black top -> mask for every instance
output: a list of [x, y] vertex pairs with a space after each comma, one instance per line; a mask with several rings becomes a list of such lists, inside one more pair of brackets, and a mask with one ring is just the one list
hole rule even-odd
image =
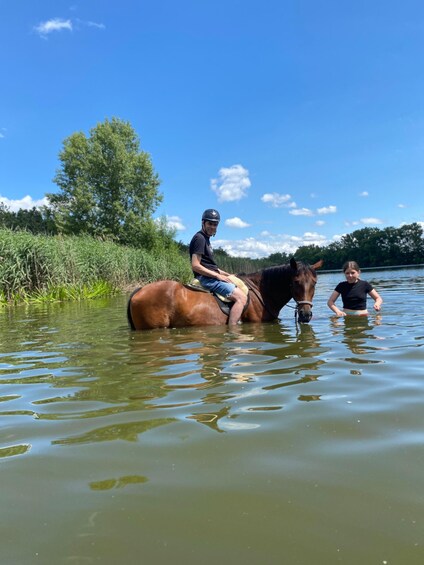
[[343, 307], [352, 310], [365, 310], [366, 306], [367, 294], [373, 290], [372, 285], [366, 281], [362, 280], [358, 280], [357, 282], [352, 284], [345, 281], [338, 284], [334, 290], [342, 296]]
[[[196, 254], [201, 256], [200, 262], [202, 266], [211, 270], [218, 272], [218, 267], [215, 262], [213, 255], [213, 251], [210, 242], [210, 238], [202, 231], [198, 231], [193, 237], [190, 243], [189, 250], [190, 256], [190, 260], [192, 259], [192, 255]], [[197, 277], [199, 275], [193, 271], [194, 275]]]

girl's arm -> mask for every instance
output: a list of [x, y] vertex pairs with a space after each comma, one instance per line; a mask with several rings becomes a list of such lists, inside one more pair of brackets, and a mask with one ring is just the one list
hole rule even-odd
[[381, 297], [378, 292], [374, 289], [370, 291], [369, 296], [374, 299], [374, 309], [377, 311], [379, 311], [383, 302], [382, 298]]
[[340, 295], [341, 294], [334, 290], [327, 302], [328, 307], [338, 316], [340, 317], [342, 316], [346, 316], [346, 313], [339, 309], [335, 304], [335, 302]]

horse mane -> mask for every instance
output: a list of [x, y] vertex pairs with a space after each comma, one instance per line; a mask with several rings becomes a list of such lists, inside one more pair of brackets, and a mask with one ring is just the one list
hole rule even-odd
[[[256, 279], [260, 278], [265, 284], [270, 280], [278, 279], [278, 280], [287, 278], [291, 274], [293, 270], [289, 263], [282, 265], [268, 267], [252, 273], [240, 273], [236, 276], [249, 278]], [[301, 261], [296, 261], [297, 265], [297, 272], [302, 272], [311, 270], [311, 266]]]

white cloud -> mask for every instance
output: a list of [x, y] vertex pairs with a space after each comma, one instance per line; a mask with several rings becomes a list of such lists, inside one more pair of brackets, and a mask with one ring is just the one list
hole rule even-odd
[[271, 235], [267, 232], [262, 232], [259, 240], [252, 237], [238, 240], [216, 240], [214, 243], [214, 248], [220, 247], [232, 256], [251, 258], [259, 258], [266, 257], [273, 253], [282, 252], [293, 254], [301, 245], [317, 245], [324, 246], [330, 242], [324, 236], [311, 232], [307, 232], [302, 236], [296, 236], [285, 234]]
[[398, 203], [398, 207], [401, 208], [406, 208], [406, 205], [400, 203], [399, 205]]
[[237, 217], [236, 217], [225, 220], [225, 224], [226, 226], [234, 228], [245, 228], [250, 226], [250, 224], [249, 224]]
[[166, 222], [169, 227], [175, 229], [179, 231], [184, 231], [186, 228], [182, 220], [179, 216], [168, 216], [167, 214], [166, 218]]
[[362, 224], [375, 225], [382, 224], [383, 222], [381, 219], [370, 217], [366, 218], [361, 218], [361, 220], [360, 220]]
[[7, 198], [0, 195], [0, 202], [2, 203], [13, 212], [16, 212], [20, 209], [30, 210], [34, 207], [48, 206], [50, 204], [46, 198], [35, 200], [30, 196], [28, 195], [21, 199], [17, 200]]
[[52, 18], [52, 19], [42, 22], [37, 26], [34, 27], [34, 29], [42, 38], [46, 39], [48, 34], [55, 32], [59, 32], [65, 30], [72, 31], [81, 27], [82, 26], [93, 27], [99, 29], [105, 29], [105, 24], [92, 21], [85, 21], [78, 19], [72, 19]]
[[302, 239], [305, 244], [309, 244], [322, 245], [324, 244], [322, 243], [327, 241], [326, 237], [315, 232], [305, 232]]
[[53, 32], [58, 31], [66, 30], [73, 31], [73, 26], [71, 20], [66, 20], [59, 18], [54, 18], [41, 23], [33, 29], [41, 36], [44, 37]]
[[249, 171], [241, 165], [234, 165], [228, 168], [221, 168], [219, 171], [219, 179], [211, 179], [211, 189], [217, 194], [219, 202], [237, 201], [246, 196], [246, 192], [251, 185], [251, 181], [249, 179]]
[[261, 198], [262, 202], [271, 204], [272, 207], [276, 208], [284, 206], [291, 206], [294, 204], [289, 202], [291, 199], [291, 195], [287, 194], [280, 194], [275, 192], [273, 193], [265, 193]]
[[318, 220], [314, 223], [318, 226], [322, 226], [325, 225], [326, 222], [322, 220]]
[[364, 191], [359, 194], [359, 195], [363, 197], [365, 197], [369, 196], [369, 193], [366, 191]]
[[337, 207], [333, 205], [330, 205], [330, 206], [319, 208], [318, 207], [317, 212], [319, 215], [335, 213], [337, 212]]
[[289, 214], [297, 216], [313, 216], [314, 214], [310, 209], [304, 208], [296, 208], [289, 211]]
[[106, 26], [104, 24], [90, 21], [83, 21], [77, 20], [81, 23], [90, 27], [94, 27], [98, 29], [105, 29]]
[[376, 225], [384, 223], [383, 222], [383, 220], [381, 220], [378, 218], [361, 218], [361, 223], [364, 224]]
[[214, 242], [214, 248], [220, 247], [226, 251], [229, 255], [237, 257], [256, 258], [266, 257], [272, 253], [279, 251], [292, 252], [293, 247], [297, 248], [297, 245], [280, 244], [258, 240], [254, 238], [247, 238], [242, 240], [218, 240]]

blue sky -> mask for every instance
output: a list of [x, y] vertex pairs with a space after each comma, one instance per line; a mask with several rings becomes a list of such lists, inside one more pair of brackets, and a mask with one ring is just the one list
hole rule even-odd
[[417, 0], [375, 2], [371, 0], [351, 2], [304, 0], [196, 0], [114, 1], [13, 0], [0, 6], [1, 67], [0, 114], [0, 199], [13, 209], [41, 204], [46, 193], [58, 190], [52, 182], [64, 138], [77, 131], [87, 131], [103, 120], [115, 116], [130, 122], [140, 137], [142, 149], [147, 150], [162, 181], [160, 189], [164, 198], [156, 216], [164, 216], [178, 229], [177, 238], [187, 243], [199, 227], [203, 209], [213, 207], [220, 211], [222, 219], [214, 244], [237, 256], [261, 257], [277, 251], [292, 252], [302, 244], [326, 245], [342, 235], [364, 227], [384, 227], [424, 221], [424, 2]]

